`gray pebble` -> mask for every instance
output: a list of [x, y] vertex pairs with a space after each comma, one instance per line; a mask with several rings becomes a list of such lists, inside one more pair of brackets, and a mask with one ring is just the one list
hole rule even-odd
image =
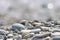
[[25, 28], [25, 26], [21, 24], [17, 23], [16, 23], [12, 25], [12, 29], [15, 30], [24, 30]]

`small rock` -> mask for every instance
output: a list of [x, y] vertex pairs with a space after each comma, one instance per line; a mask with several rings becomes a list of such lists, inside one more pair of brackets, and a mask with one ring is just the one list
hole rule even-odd
[[37, 33], [41, 31], [41, 29], [33, 29], [32, 28], [31, 33]]
[[49, 36], [44, 39], [46, 40], [50, 40], [50, 37]]
[[0, 35], [0, 40], [5, 40], [5, 37], [2, 35]]
[[24, 30], [25, 28], [25, 26], [21, 24], [17, 23], [16, 23], [12, 25], [12, 29], [14, 30], [18, 29], [16, 30]]
[[49, 32], [42, 34], [35, 34], [32, 39], [33, 40], [38, 40], [36, 39], [40, 40], [39, 39], [41, 40], [49, 36], [51, 36], [51, 33]]
[[6, 31], [2, 29], [0, 29], [0, 33], [1, 35], [5, 35], [9, 33], [9, 31]]
[[54, 36], [56, 37], [52, 37], [51, 40], [60, 40], [60, 36]]
[[6, 40], [13, 40], [13, 34], [9, 34], [8, 33], [7, 38]]

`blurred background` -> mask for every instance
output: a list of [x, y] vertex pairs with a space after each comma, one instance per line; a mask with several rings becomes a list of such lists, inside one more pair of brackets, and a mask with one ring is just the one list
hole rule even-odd
[[60, 20], [60, 0], [0, 0], [0, 24], [3, 25], [11, 24], [15, 22], [19, 22], [21, 20], [29, 20], [27, 21], [35, 20], [44, 21], [50, 18], [53, 20]]

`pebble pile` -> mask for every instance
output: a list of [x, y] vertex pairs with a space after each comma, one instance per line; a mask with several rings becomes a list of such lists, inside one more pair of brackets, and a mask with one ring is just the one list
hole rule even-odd
[[30, 21], [23, 20], [18, 23], [15, 23], [11, 25], [3, 26], [0, 27], [0, 40], [60, 40], [60, 21], [52, 21], [54, 20], [50, 21], [36, 21], [38, 20]]

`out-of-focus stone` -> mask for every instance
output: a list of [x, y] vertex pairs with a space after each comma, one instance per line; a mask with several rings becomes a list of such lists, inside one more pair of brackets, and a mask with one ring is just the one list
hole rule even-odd
[[40, 26], [42, 31], [48, 31], [52, 28], [51, 27]]
[[7, 38], [6, 40], [13, 40], [13, 34], [9, 34], [8, 33]]
[[27, 21], [25, 20], [20, 21], [21, 24], [26, 25]]
[[4, 33], [4, 35], [9, 33], [9, 31], [6, 31], [2, 29], [0, 29], [0, 34], [3, 35]]
[[41, 31], [41, 29], [32, 29], [31, 32], [33, 33], [37, 33]]
[[1, 35], [0, 36], [0, 40], [5, 40], [5, 36]]
[[50, 40], [50, 37], [49, 36], [44, 39], [45, 40]]
[[51, 33], [49, 32], [42, 34], [35, 34], [32, 39], [33, 40], [38, 40], [36, 39], [40, 40], [39, 39], [41, 40], [49, 36], [51, 36]]
[[12, 29], [14, 30], [18, 29], [16, 30], [24, 30], [25, 28], [25, 26], [21, 24], [17, 23], [16, 23], [12, 25]]
[[33, 29], [31, 30], [21, 30], [22, 33], [31, 33], [40, 32], [42, 30], [40, 29]]
[[45, 22], [45, 26], [50, 27], [52, 26], [52, 23], [50, 22]]
[[26, 39], [33, 37], [34, 33], [30, 33], [28, 34], [27, 34], [23, 37]]
[[52, 33], [51, 37], [52, 36], [51, 40], [60, 40], [60, 32], [56, 32]]

